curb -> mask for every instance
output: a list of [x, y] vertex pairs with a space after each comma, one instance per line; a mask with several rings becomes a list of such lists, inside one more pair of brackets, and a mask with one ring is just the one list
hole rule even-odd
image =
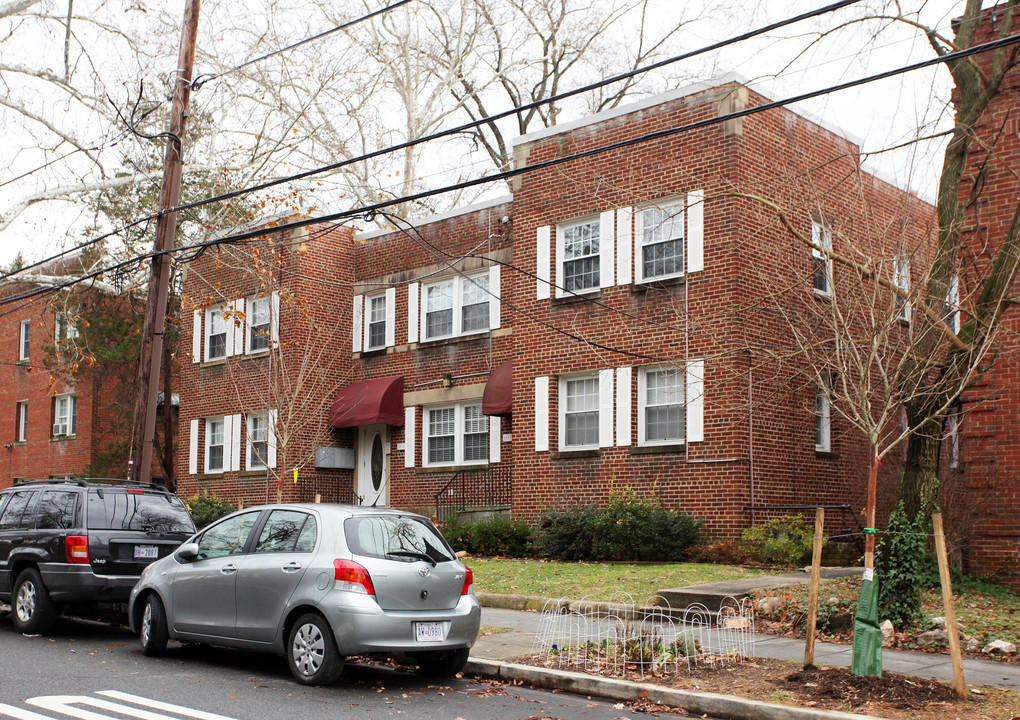
[[673, 707], [680, 707], [689, 713], [733, 720], [883, 720], [874, 716], [765, 703], [738, 697], [708, 693], [699, 693], [569, 671], [544, 668], [490, 660], [470, 658], [463, 673], [483, 678], [527, 684], [544, 688], [622, 701], [645, 700]]

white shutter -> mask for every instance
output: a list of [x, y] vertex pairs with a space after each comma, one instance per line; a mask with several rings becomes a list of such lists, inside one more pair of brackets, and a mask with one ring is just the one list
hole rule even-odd
[[549, 377], [545, 376], [535, 377], [535, 400], [534, 404], [535, 412], [535, 452], [549, 451]]
[[[225, 418], [225, 426], [230, 425], [231, 430], [228, 436], [230, 452], [230, 471], [238, 471], [240, 468], [241, 434], [241, 423], [242, 417], [239, 413]], [[227, 457], [226, 451], [224, 456]]]
[[488, 278], [490, 295], [488, 299], [489, 305], [489, 330], [498, 329], [501, 325], [501, 284], [500, 286], [501, 269], [501, 265], [494, 265], [489, 268], [489, 274]]
[[363, 313], [364, 297], [356, 294], [353, 298], [352, 323], [352, 352], [361, 352], [363, 348]]
[[190, 425], [189, 469], [189, 475], [195, 475], [198, 471], [198, 453], [199, 431], [199, 419], [192, 419]]
[[396, 304], [396, 288], [388, 288], [386, 291], [386, 316], [385, 343], [387, 347], [395, 346], [395, 326]]
[[633, 268], [632, 264], [633, 254], [633, 208], [621, 208], [616, 211], [617, 231], [617, 285], [630, 285], [633, 281]]
[[614, 402], [614, 385], [613, 380], [614, 372], [611, 368], [599, 371], [599, 447], [612, 447], [614, 439], [613, 435], [614, 421], [613, 412]]
[[267, 466], [275, 469], [277, 461], [277, 434], [276, 434], [278, 415], [278, 410], [268, 410], [267, 435]]
[[687, 362], [686, 369], [686, 424], [687, 442], [699, 442], [704, 440], [704, 360], [693, 360]]
[[600, 213], [600, 287], [611, 287], [616, 284], [615, 269], [616, 246], [615, 239], [615, 212], [611, 210]]
[[633, 274], [635, 282], [642, 282], [646, 279], [644, 277], [643, 248], [643, 229], [644, 213], [640, 208], [634, 212], [633, 223]]
[[[254, 304], [255, 298], [248, 298], [245, 302], [245, 321], [250, 323], [254, 316]], [[248, 355], [251, 351], [251, 332], [244, 332], [244, 336], [242, 342], [243, 352]]]
[[195, 310], [193, 314], [193, 345], [192, 349], [193, 357], [193, 363], [201, 362], [202, 323], [203, 310]]
[[488, 418], [489, 422], [489, 463], [499, 463], [501, 460], [501, 418], [498, 416], [492, 416]]
[[408, 302], [408, 321], [407, 325], [408, 339], [409, 344], [418, 342], [419, 336], [419, 293], [420, 291], [418, 283], [409, 283], [407, 296]]
[[234, 336], [234, 354], [241, 355], [246, 352], [246, 341], [248, 323], [251, 316], [246, 313], [246, 302], [244, 298], [239, 298], [233, 302], [234, 312], [233, 322], [232, 324]]
[[277, 291], [273, 291], [271, 295], [271, 333], [272, 347], [278, 347], [280, 336], [280, 296]]
[[632, 368], [625, 367], [616, 369], [617, 380], [616, 393], [616, 446], [631, 446], [631, 408]]
[[536, 299], [541, 300], [548, 299], [552, 296], [550, 290], [551, 272], [550, 243], [551, 233], [551, 226], [538, 227], [536, 235]]
[[687, 272], [703, 271], [704, 267], [703, 227], [704, 223], [704, 199], [705, 195], [703, 190], [695, 190], [687, 194], [687, 209], [686, 213], [687, 225]]
[[410, 468], [415, 466], [415, 451], [416, 443], [415, 420], [415, 406], [407, 406], [405, 410], [404, 437], [404, 466]]

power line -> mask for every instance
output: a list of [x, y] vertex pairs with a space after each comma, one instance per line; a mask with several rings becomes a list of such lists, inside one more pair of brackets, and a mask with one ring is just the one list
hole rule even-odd
[[200, 75], [192, 81], [191, 85], [193, 90], [197, 91], [207, 82], [237, 71], [271, 57], [275, 56], [334, 33], [348, 28], [379, 15], [409, 3], [413, 0], [399, 0], [392, 4], [384, 7], [345, 23], [259, 57], [254, 58], [232, 68], [210, 75]]

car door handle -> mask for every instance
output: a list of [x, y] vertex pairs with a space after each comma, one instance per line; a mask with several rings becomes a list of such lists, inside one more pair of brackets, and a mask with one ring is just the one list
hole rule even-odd
[[295, 572], [301, 569], [301, 564], [297, 562], [292, 561], [281, 567], [284, 572], [291, 573]]
[[224, 565], [220, 570], [221, 574], [228, 575], [236, 572], [237, 568], [234, 564]]

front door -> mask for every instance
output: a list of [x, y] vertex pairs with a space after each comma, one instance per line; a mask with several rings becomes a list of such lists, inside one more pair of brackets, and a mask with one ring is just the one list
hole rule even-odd
[[388, 504], [389, 457], [388, 449], [389, 443], [388, 425], [384, 424], [360, 426], [357, 453], [357, 493], [360, 498], [360, 504], [368, 506], [383, 506]]

